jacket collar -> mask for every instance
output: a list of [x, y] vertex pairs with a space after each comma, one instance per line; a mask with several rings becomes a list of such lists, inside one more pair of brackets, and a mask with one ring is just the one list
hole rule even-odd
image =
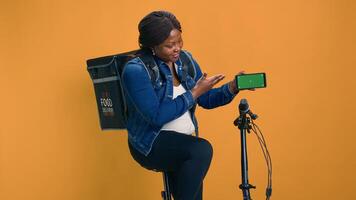
[[[155, 61], [156, 61], [157, 66], [160, 67], [164, 65], [168, 66], [167, 65], [163, 60], [162, 60], [158, 57], [154, 55], [155, 56], [153, 56]], [[179, 59], [174, 63], [178, 66], [181, 66], [182, 64], [180, 59]], [[176, 69], [177, 71], [177, 68]]]

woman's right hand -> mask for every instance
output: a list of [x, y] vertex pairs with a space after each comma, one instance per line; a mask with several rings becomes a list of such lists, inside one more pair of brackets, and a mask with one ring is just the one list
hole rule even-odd
[[203, 94], [213, 88], [213, 86], [225, 78], [225, 76], [221, 74], [210, 77], [207, 77], [207, 75], [205, 72], [200, 79], [197, 82], [195, 86], [191, 91], [194, 99], [196, 99]]

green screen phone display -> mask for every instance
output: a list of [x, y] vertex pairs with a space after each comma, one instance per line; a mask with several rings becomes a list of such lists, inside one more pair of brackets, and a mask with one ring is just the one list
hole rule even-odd
[[240, 90], [258, 88], [265, 88], [266, 86], [266, 77], [265, 73], [255, 73], [253, 74], [248, 74], [236, 75], [235, 79], [237, 87]]

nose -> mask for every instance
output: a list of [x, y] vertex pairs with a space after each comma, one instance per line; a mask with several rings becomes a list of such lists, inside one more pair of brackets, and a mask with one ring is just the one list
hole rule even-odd
[[176, 46], [175, 44], [174, 52], [179, 52], [181, 49], [181, 47], [178, 43]]

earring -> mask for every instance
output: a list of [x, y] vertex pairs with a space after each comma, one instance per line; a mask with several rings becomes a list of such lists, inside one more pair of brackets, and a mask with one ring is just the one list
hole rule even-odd
[[153, 48], [151, 48], [152, 54], [153, 55], [155, 55], [155, 52]]

